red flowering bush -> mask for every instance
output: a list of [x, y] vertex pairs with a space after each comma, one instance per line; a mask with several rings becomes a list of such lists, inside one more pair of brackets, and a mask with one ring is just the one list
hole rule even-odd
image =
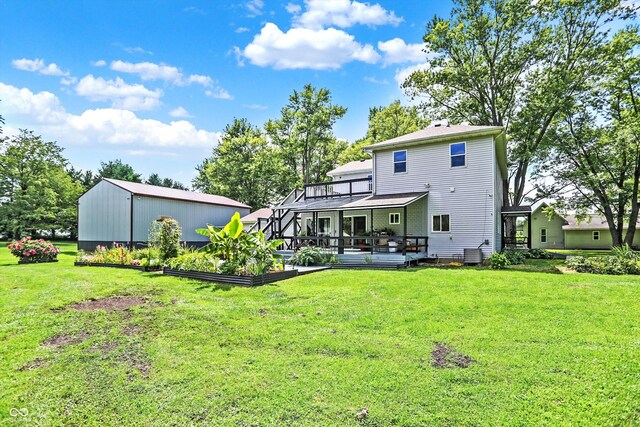
[[42, 239], [32, 239], [29, 237], [24, 237], [26, 238], [11, 242], [8, 247], [12, 254], [22, 260], [27, 260], [31, 262], [40, 262], [55, 261], [60, 250], [51, 243]]

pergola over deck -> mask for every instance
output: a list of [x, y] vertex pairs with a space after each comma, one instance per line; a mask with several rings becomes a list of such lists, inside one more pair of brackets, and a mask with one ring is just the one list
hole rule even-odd
[[[518, 206], [506, 206], [501, 209], [502, 219], [502, 248], [509, 247], [520, 247], [524, 245], [529, 249], [531, 249], [531, 240], [532, 226], [531, 222], [532, 208], [528, 205], [522, 205]], [[513, 226], [514, 236], [505, 236], [507, 218], [517, 218], [519, 217], [524, 217], [527, 221], [528, 232], [527, 237], [519, 237], [515, 235], [516, 227]]]
[[[312, 196], [302, 201], [276, 207], [280, 210], [289, 210], [294, 213], [293, 236], [281, 236], [281, 238], [290, 239], [294, 242], [314, 240], [318, 243], [323, 239], [337, 241], [335, 248], [338, 254], [342, 254], [350, 246], [347, 242], [356, 240], [367, 241], [365, 247], [372, 252], [380, 250], [374, 236], [344, 236], [343, 223], [345, 211], [368, 211], [371, 219], [376, 209], [399, 208], [403, 209], [403, 218], [407, 219], [407, 209], [408, 205], [427, 196], [428, 192], [416, 192], [408, 193], [384, 195], [353, 195], [345, 197], [317, 198]], [[323, 212], [329, 212], [336, 211], [338, 215], [338, 224], [337, 236], [321, 236], [318, 229], [318, 213]], [[426, 253], [428, 236], [408, 236], [407, 227], [407, 220], [403, 220], [403, 235], [395, 237], [405, 240], [415, 240], [415, 244], [405, 244], [398, 248], [404, 255], [410, 249]], [[301, 213], [310, 213], [313, 219], [312, 223], [314, 227], [313, 236], [299, 236], [298, 217]], [[332, 249], [334, 245], [329, 245]]]

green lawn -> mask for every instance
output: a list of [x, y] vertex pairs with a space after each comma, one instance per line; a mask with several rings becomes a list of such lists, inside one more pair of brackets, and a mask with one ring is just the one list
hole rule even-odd
[[587, 257], [604, 256], [611, 255], [611, 250], [596, 250], [574, 249], [553, 249], [548, 251], [568, 256], [582, 256]]
[[[134, 271], [73, 266], [74, 248], [66, 244], [58, 264], [18, 265], [5, 248], [0, 248], [0, 425], [104, 425], [337, 426], [477, 426], [640, 425], [640, 277], [463, 269], [412, 269], [405, 271], [327, 271], [257, 288], [225, 287]], [[113, 295], [146, 297], [148, 301], [125, 311], [80, 311], [69, 308], [69, 304]], [[442, 343], [473, 360], [468, 367], [433, 367], [435, 343]], [[29, 414], [19, 420], [10, 416], [10, 408], [28, 408]], [[369, 415], [355, 417], [365, 407]]]

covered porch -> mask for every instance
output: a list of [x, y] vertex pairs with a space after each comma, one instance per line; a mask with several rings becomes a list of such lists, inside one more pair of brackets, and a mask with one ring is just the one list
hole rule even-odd
[[278, 237], [285, 240], [285, 250], [293, 252], [305, 246], [316, 246], [335, 256], [343, 264], [367, 264], [390, 263], [404, 264], [421, 259], [427, 258], [428, 249], [427, 192], [378, 196], [368, 195], [322, 199], [309, 199], [278, 207], [294, 213], [293, 227], [289, 228], [289, 232]]

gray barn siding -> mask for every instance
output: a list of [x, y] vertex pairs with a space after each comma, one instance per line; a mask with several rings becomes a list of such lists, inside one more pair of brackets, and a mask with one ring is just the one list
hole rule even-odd
[[[108, 182], [102, 181], [80, 197], [78, 201], [78, 240], [89, 242], [128, 242], [130, 238], [130, 193]], [[93, 248], [88, 247], [83, 249], [95, 249], [95, 244]]]
[[492, 137], [467, 140], [467, 166], [463, 168], [449, 168], [449, 143], [435, 143], [407, 148], [407, 174], [393, 174], [393, 150], [377, 152], [374, 158], [376, 174], [375, 180], [376, 194], [391, 194], [401, 192], [414, 192], [425, 191], [425, 184], [430, 183], [428, 199], [429, 230], [431, 230], [431, 214], [449, 214], [451, 222], [451, 233], [429, 232], [429, 253], [443, 257], [449, 257], [455, 254], [462, 254], [465, 248], [477, 248], [485, 239], [489, 240], [489, 245], [482, 245], [484, 255], [488, 256], [493, 252], [496, 238], [493, 218], [495, 214], [495, 174], [494, 170], [495, 154], [494, 142]]
[[249, 214], [249, 209], [245, 209], [176, 200], [135, 195], [134, 200], [134, 241], [147, 241], [149, 229], [152, 222], [162, 215], [169, 216], [177, 221], [182, 229], [182, 236], [181, 240], [190, 242], [207, 241], [206, 237], [196, 233], [195, 229], [204, 227], [208, 224], [219, 226], [224, 226], [236, 211], [242, 216]]

